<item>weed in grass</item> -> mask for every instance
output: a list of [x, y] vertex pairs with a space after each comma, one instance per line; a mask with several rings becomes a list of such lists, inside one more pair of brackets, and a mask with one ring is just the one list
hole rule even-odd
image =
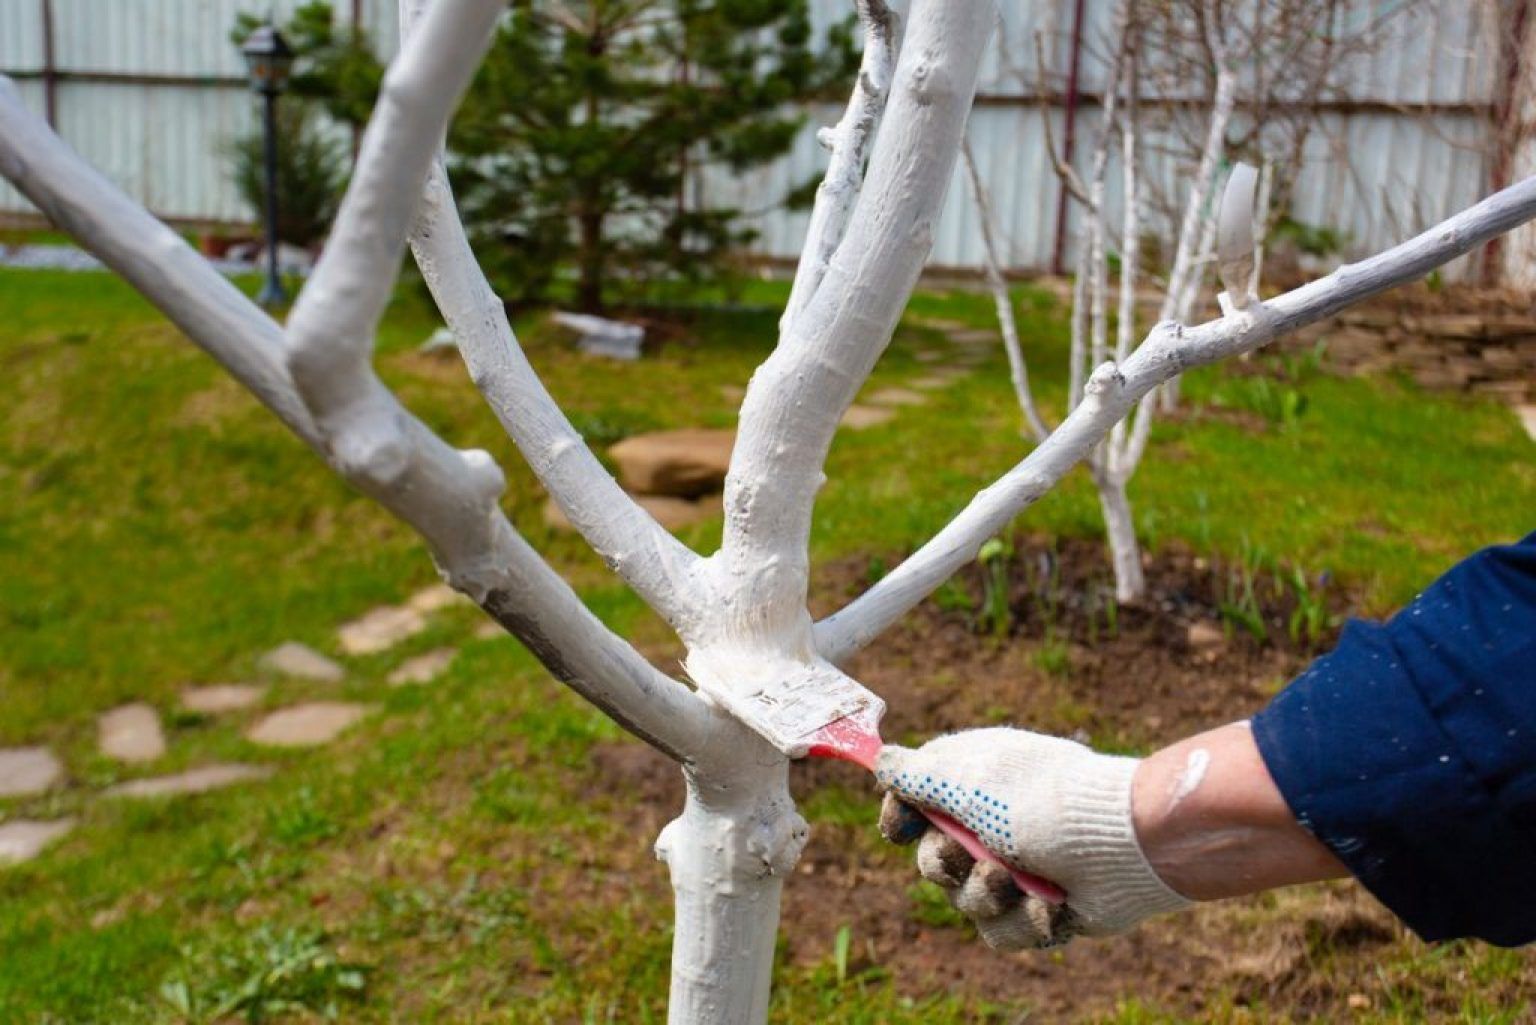
[[1236, 564], [1228, 567], [1223, 580], [1223, 596], [1218, 604], [1220, 614], [1229, 637], [1238, 628], [1244, 629], [1260, 644], [1268, 640], [1268, 633], [1256, 593], [1256, 583], [1266, 560], [1262, 550], [1244, 535], [1241, 556]]
[[1321, 339], [1305, 351], [1280, 353], [1278, 358], [1286, 378], [1296, 384], [1304, 384], [1321, 374], [1327, 352], [1328, 344], [1326, 339]]
[[276, 932], [263, 925], [226, 946], [209, 951], [183, 950], [183, 962], [162, 982], [158, 993], [167, 1007], [187, 1022], [219, 1022], [237, 1016], [252, 1024], [305, 1012], [338, 1021], [345, 1006], [365, 1000], [369, 966], [340, 959], [323, 933], [317, 930], [291, 928]]
[[1113, 639], [1119, 636], [1119, 604], [1111, 587], [1090, 587], [1086, 596], [1088, 604], [1087, 629], [1088, 633], [1087, 640], [1088, 645], [1091, 649], [1100, 642], [1101, 636], [1106, 639]]
[[1060, 571], [1060, 560], [1053, 540], [1050, 546], [1037, 552], [1033, 564], [1027, 567], [1029, 589], [1036, 607], [1037, 612], [1049, 631], [1059, 620], [1064, 597]]
[[1288, 629], [1292, 642], [1314, 651], [1320, 646], [1328, 632], [1338, 625], [1338, 618], [1328, 611], [1324, 591], [1330, 578], [1326, 573], [1319, 576], [1315, 588], [1304, 571], [1298, 566], [1293, 566], [1287, 579], [1296, 605], [1289, 618]]
[[291, 801], [269, 812], [267, 818], [267, 834], [284, 845], [297, 847], [309, 846], [337, 835], [340, 831], [340, 825], [330, 814], [318, 807], [313, 791], [308, 785], [298, 789]]
[[849, 955], [852, 943], [852, 927], [845, 923], [839, 927], [834, 942], [834, 964], [837, 982], [840, 986], [846, 983], [848, 978]]
[[1048, 630], [1034, 656], [1035, 663], [1042, 670], [1054, 676], [1065, 677], [1070, 675], [1070, 646], [1054, 628]]
[[1009, 565], [1012, 555], [1012, 547], [1002, 538], [993, 538], [983, 544], [978, 555], [978, 562], [982, 570], [983, 596], [976, 624], [978, 632], [989, 633], [998, 640], [1007, 636], [1012, 626], [1012, 613], [1009, 601]]
[[1255, 376], [1232, 380], [1224, 396], [1228, 404], [1257, 414], [1272, 426], [1284, 430], [1293, 429], [1310, 406], [1306, 395], [1298, 389], [1278, 382], [1268, 376]]

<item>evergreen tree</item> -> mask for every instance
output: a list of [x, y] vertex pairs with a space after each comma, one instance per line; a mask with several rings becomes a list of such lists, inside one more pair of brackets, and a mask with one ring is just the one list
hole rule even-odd
[[[741, 172], [787, 153], [805, 118], [799, 104], [846, 85], [856, 63], [848, 25], [838, 26], [825, 41], [815, 38], [805, 0], [570, 0], [545, 3], [515, 2], [453, 126], [453, 179], [481, 257], [508, 298], [535, 299], [551, 293], [563, 270], [574, 275], [576, 305], [596, 311], [620, 289], [629, 295], [655, 282], [697, 282], [715, 273], [726, 250], [750, 240], [739, 210], [699, 204], [688, 190], [706, 164]], [[789, 197], [764, 196], [764, 208]]]

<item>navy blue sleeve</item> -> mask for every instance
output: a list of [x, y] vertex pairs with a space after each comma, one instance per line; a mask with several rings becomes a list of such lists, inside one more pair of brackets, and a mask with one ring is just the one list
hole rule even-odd
[[1257, 745], [1280, 790], [1300, 823], [1326, 844], [1370, 891], [1426, 941], [1471, 936], [1509, 947], [1536, 941], [1536, 539], [1536, 533], [1516, 545], [1487, 549], [1457, 565], [1387, 624], [1349, 623], [1335, 651], [1317, 661], [1252, 721]]

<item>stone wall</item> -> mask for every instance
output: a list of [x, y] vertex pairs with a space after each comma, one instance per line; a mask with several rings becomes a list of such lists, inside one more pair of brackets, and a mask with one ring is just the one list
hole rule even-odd
[[1326, 344], [1326, 359], [1332, 366], [1351, 373], [1403, 372], [1426, 389], [1480, 393], [1515, 403], [1536, 402], [1536, 315], [1529, 297], [1505, 292], [1465, 289], [1437, 292], [1422, 288], [1397, 292], [1347, 312], [1288, 341], [1287, 348], [1306, 347], [1322, 339]]

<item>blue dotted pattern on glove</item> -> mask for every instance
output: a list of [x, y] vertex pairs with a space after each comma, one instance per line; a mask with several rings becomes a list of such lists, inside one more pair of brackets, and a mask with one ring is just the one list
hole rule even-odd
[[962, 824], [984, 841], [997, 845], [1011, 845], [1013, 837], [1007, 813], [1011, 810], [1009, 804], [975, 787], [967, 794], [963, 788], [925, 774], [920, 778], [915, 774], [904, 772], [894, 774], [883, 772], [878, 774], [881, 783], [898, 792], [942, 811]]

